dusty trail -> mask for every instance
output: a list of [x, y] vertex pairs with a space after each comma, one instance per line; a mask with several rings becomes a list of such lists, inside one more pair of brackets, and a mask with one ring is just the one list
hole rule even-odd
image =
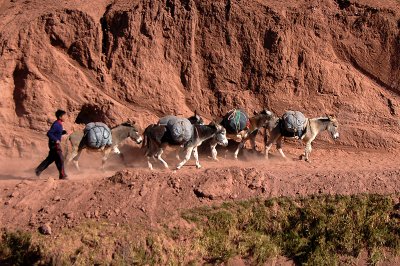
[[[277, 153], [273, 153], [269, 161], [265, 161], [261, 154], [245, 151], [240, 160], [229, 159], [231, 154], [217, 162], [211, 161], [206, 154], [201, 154], [202, 169], [197, 170], [192, 159], [182, 170], [175, 172], [168, 170], [158, 169], [152, 172], [144, 168], [144, 161], [133, 160], [138, 156], [128, 156], [129, 167], [124, 169], [117, 158], [111, 159], [105, 172], [96, 170], [97, 155], [84, 155], [82, 165], [87, 165], [82, 172], [78, 173], [69, 167], [71, 181], [64, 182], [52, 179], [58, 175], [55, 169], [51, 169], [38, 179], [30, 174], [34, 162], [25, 162], [23, 166], [18, 160], [11, 162], [1, 162], [3, 170], [0, 183], [0, 223], [2, 227], [35, 230], [41, 223], [50, 222], [55, 229], [72, 226], [86, 219], [104, 219], [117, 223], [137, 223], [152, 227], [166, 222], [176, 222], [182, 210], [198, 206], [216, 204], [225, 201], [248, 199], [256, 197], [299, 196], [324, 193], [333, 194], [350, 194], [365, 193], [400, 194], [400, 166], [397, 162], [397, 154], [378, 150], [361, 151], [354, 149], [340, 149], [336, 147], [330, 149], [316, 148], [312, 156], [313, 160], [311, 164], [298, 160], [296, 155], [301, 153], [300, 147], [291, 145], [284, 146], [290, 160], [284, 160], [278, 157]], [[175, 162], [171, 151], [168, 157], [169, 162]], [[19, 165], [21, 170], [13, 173], [11, 169]]]

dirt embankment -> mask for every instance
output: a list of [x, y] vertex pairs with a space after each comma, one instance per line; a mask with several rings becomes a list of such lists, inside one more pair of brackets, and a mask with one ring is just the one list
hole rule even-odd
[[[40, 224], [49, 222], [57, 230], [75, 225], [87, 219], [106, 219], [113, 222], [124, 223], [150, 224], [156, 227], [164, 222], [178, 220], [183, 210], [199, 206], [259, 197], [264, 198], [287, 196], [293, 197], [320, 194], [344, 194], [348, 195], [363, 193], [392, 194], [400, 194], [400, 167], [392, 162], [397, 159], [394, 154], [317, 149], [313, 155], [315, 160], [310, 164], [295, 159], [286, 161], [274, 156], [267, 163], [261, 155], [245, 153], [240, 162], [229, 158], [216, 162], [204, 158], [206, 153], [201, 161], [204, 169], [197, 170], [193, 162], [179, 171], [151, 171], [144, 168], [144, 162], [126, 170], [114, 172], [120, 165], [117, 157], [109, 163], [107, 172], [97, 170], [100, 163], [82, 164], [83, 172], [69, 170], [70, 181], [63, 182], [52, 179], [56, 172], [55, 167], [50, 169], [38, 180], [32, 177], [30, 164], [25, 166], [26, 170], [17, 171], [12, 166], [1, 176], [3, 180], [0, 189], [0, 223], [7, 228], [23, 228], [35, 231]], [[294, 158], [301, 150], [287, 147], [289, 158]], [[173, 153], [167, 160], [174, 162]], [[2, 164], [3, 170], [8, 167]]]
[[[185, 264], [191, 261], [206, 262], [209, 255], [222, 261], [231, 260], [235, 263], [247, 263], [257, 258], [264, 262], [269, 257], [291, 266], [292, 261], [276, 255], [280, 253], [275, 248], [263, 253], [269, 246], [263, 243], [250, 249], [257, 253], [235, 257], [225, 251], [229, 247], [218, 243], [235, 246], [238, 251], [243, 249], [232, 239], [224, 238], [224, 235], [208, 235], [207, 218], [211, 212], [199, 211], [197, 220], [204, 223], [204, 232], [183, 215], [197, 207], [212, 207], [208, 210], [220, 210], [222, 216], [227, 206], [247, 206], [250, 216], [263, 214], [245, 204], [255, 199], [261, 201], [272, 198], [279, 200], [281, 196], [296, 199], [328, 195], [353, 195], [362, 193], [389, 195], [388, 203], [397, 201], [400, 194], [400, 168], [395, 162], [397, 155], [380, 152], [327, 149], [317, 145], [312, 164], [296, 160], [285, 161], [274, 155], [267, 163], [262, 155], [245, 152], [239, 162], [229, 158], [216, 162], [205, 159], [206, 154], [202, 154], [203, 169], [196, 169], [193, 161], [178, 172], [156, 170], [152, 172], [143, 168], [145, 164], [129, 158], [129, 163], [136, 163], [135, 167], [115, 172], [121, 166], [117, 159], [110, 161], [106, 172], [101, 173], [97, 170], [100, 163], [82, 164], [84, 171], [79, 173], [70, 169], [70, 181], [53, 180], [57, 169], [49, 169], [40, 180], [31, 178], [30, 165], [25, 165], [26, 171], [17, 172], [9, 162], [0, 186], [0, 225], [10, 231], [20, 229], [33, 233], [35, 241], [45, 245], [48, 257], [54, 253], [55, 258], [72, 263], [79, 261], [83, 264], [90, 264], [100, 261], [119, 261], [127, 263], [131, 260], [146, 263], [157, 257], [157, 264], [177, 260]], [[397, 265], [398, 258], [377, 250], [347, 254], [349, 260], [364, 265], [369, 261], [382, 261], [387, 265]], [[374, 212], [383, 202], [373, 205], [366, 203], [372, 211], [365, 213], [358, 208], [353, 209], [361, 215], [357, 221], [363, 224], [370, 224], [372, 218], [384, 224], [378, 229], [383, 231], [387, 220], [396, 225], [398, 216], [392, 218], [392, 207], [377, 217]], [[235, 231], [241, 238], [258, 244], [265, 236], [240, 234]], [[339, 251], [327, 252], [335, 259], [335, 252], [343, 255], [339, 238], [326, 236], [339, 246]], [[287, 146], [289, 158], [296, 158], [301, 149]], [[45, 225], [51, 230], [51, 236], [40, 236], [37, 229]], [[353, 240], [362, 235], [355, 235], [351, 230], [346, 232], [350, 237], [346, 241], [355, 241], [363, 247], [365, 242]], [[235, 217], [222, 217], [217, 218], [235, 228], [229, 221], [237, 221]], [[395, 248], [397, 242], [379, 240], [382, 245]], [[336, 208], [353, 208], [345, 202]], [[302, 257], [307, 260], [314, 259], [308, 253]], [[319, 249], [311, 242], [306, 248]], [[175, 159], [173, 152], [167, 161], [171, 162]], [[303, 223], [313, 223], [312, 219], [303, 219]], [[338, 213], [329, 213], [329, 209], [323, 209], [332, 217]], [[379, 234], [372, 223], [373, 234]], [[346, 231], [350, 226], [345, 218]], [[246, 231], [244, 226], [236, 229]], [[83, 161], [89, 162], [88, 158], [84, 156]]]

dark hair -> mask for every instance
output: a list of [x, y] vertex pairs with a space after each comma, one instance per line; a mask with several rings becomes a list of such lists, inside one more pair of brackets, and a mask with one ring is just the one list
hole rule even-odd
[[63, 110], [59, 109], [55, 112], [55, 115], [57, 119], [64, 115], [65, 114], [67, 113]]

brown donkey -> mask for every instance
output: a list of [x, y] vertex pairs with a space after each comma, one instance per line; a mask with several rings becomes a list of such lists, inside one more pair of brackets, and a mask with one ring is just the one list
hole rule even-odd
[[[246, 127], [239, 131], [234, 132], [227, 130], [227, 138], [240, 142], [237, 147], [234, 153], [234, 158], [237, 159], [238, 153], [244, 146], [247, 141], [250, 140], [253, 150], [256, 150], [256, 145], [255, 140], [258, 133], [260, 129], [269, 125], [270, 121], [277, 119], [274, 113], [267, 110], [263, 110], [259, 112], [254, 111], [254, 115], [255, 116], [248, 118], [248, 123]], [[212, 159], [218, 161], [216, 147], [218, 143], [214, 138], [210, 143], [212, 154]]]
[[[327, 117], [311, 118], [307, 119], [305, 132], [300, 139], [306, 144], [305, 150], [305, 154], [300, 157], [304, 157], [305, 161], [310, 162], [310, 155], [312, 150], [312, 146], [311, 144], [319, 133], [326, 130], [330, 133], [331, 137], [335, 140], [339, 138], [338, 128], [339, 126], [337, 119], [334, 115], [328, 115]], [[266, 128], [269, 133], [269, 138], [266, 133], [264, 141], [265, 143], [265, 158], [268, 159], [268, 154], [270, 149], [275, 142], [278, 150], [282, 157], [287, 158], [283, 152], [282, 147], [283, 138], [289, 136], [284, 136], [283, 129], [282, 119], [276, 119], [274, 124], [272, 123]], [[292, 136], [288, 137], [292, 139]]]

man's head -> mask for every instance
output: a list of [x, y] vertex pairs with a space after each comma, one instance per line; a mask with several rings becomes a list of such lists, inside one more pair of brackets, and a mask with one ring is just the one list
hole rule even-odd
[[55, 114], [55, 115], [58, 121], [59, 120], [64, 121], [64, 119], [66, 112], [64, 110], [58, 109]]

